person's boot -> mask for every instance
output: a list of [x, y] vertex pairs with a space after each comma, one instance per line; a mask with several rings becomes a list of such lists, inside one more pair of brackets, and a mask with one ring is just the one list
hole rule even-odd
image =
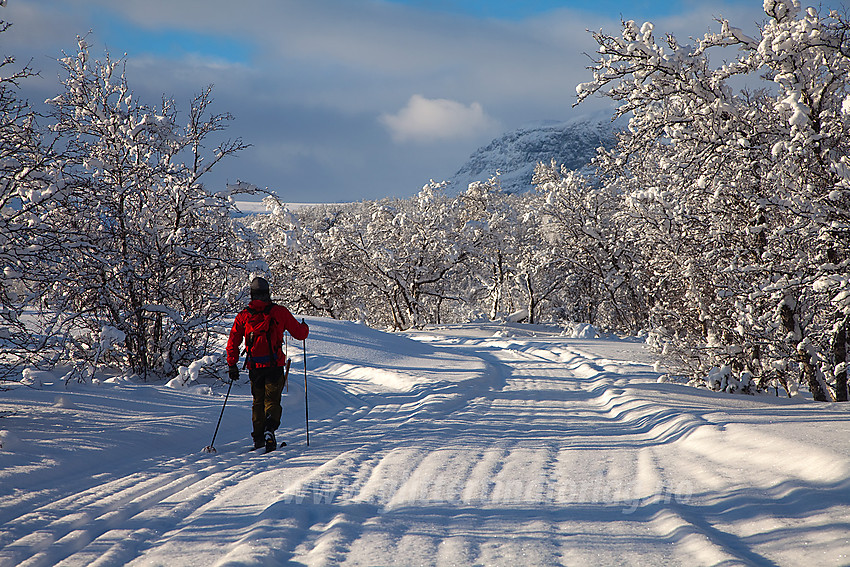
[[265, 439], [263, 433], [252, 433], [252, 437], [254, 444], [254, 450], [261, 448], [265, 446]]
[[277, 448], [276, 440], [273, 431], [265, 431], [264, 435], [265, 439], [265, 450], [267, 453], [272, 451]]

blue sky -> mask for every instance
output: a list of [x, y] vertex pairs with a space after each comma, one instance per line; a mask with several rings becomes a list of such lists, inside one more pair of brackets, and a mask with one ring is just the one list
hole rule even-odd
[[757, 34], [756, 24], [764, 19], [760, 0], [718, 2], [574, 1], [532, 0], [512, 2], [473, 0], [454, 2], [441, 0], [207, 0], [9, 0], [0, 16], [14, 25], [4, 36], [3, 52], [29, 61], [42, 75], [25, 83], [23, 93], [34, 102], [57, 95], [59, 86], [56, 58], [75, 49], [76, 34], [87, 35], [94, 55], [127, 56], [127, 78], [138, 99], [154, 106], [165, 94], [185, 109], [193, 94], [213, 83], [214, 112], [231, 112], [235, 118], [224, 136], [238, 137], [254, 145], [238, 157], [222, 163], [206, 183], [216, 186], [239, 179], [275, 191], [287, 202], [329, 202], [412, 195], [431, 180], [449, 179], [474, 150], [506, 131], [541, 120], [565, 120], [602, 107], [602, 101], [593, 101], [574, 109], [576, 84], [590, 79], [586, 67], [595, 46], [587, 29], [618, 33], [620, 18], [654, 21], [658, 33], [674, 32], [678, 37], [700, 36], [717, 25], [713, 18], [723, 15], [739, 27]]

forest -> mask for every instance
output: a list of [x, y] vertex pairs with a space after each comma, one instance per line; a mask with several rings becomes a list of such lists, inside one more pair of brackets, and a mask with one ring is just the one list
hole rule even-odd
[[817, 401], [847, 401], [847, 331], [850, 308], [850, 21], [838, 11], [801, 10], [798, 0], [767, 0], [758, 37], [749, 37], [727, 20], [715, 22], [716, 30], [685, 44], [647, 24], [624, 21], [618, 35], [593, 32], [598, 48], [584, 81], [564, 106], [600, 96], [610, 99], [629, 123], [614, 149], [598, 151], [590, 173], [567, 170], [557, 162], [539, 163], [526, 193], [502, 192], [497, 175], [460, 188], [433, 181], [414, 196], [291, 210], [269, 192], [266, 214], [237, 216], [237, 198], [264, 192], [244, 182], [222, 188], [205, 186], [205, 176], [216, 164], [248, 146], [241, 139], [220, 141], [231, 115], [212, 113], [212, 87], [203, 88], [184, 111], [170, 98], [152, 106], [134, 99], [121, 59], [94, 58], [84, 37], [73, 54], [62, 56], [63, 91], [48, 102], [52, 112], [42, 116], [17, 96], [17, 86], [35, 71], [8, 54], [0, 66], [0, 266], [0, 380], [20, 375], [21, 366], [67, 368], [66, 380], [86, 380], [99, 366], [122, 367], [147, 379], [175, 375], [180, 367], [218, 352], [221, 327], [244, 304], [249, 276], [269, 276], [279, 301], [299, 313], [351, 320], [400, 331], [429, 325], [502, 318], [565, 325], [588, 322], [604, 332], [642, 337], [662, 355], [671, 373], [726, 392], [791, 391], [802, 385]]

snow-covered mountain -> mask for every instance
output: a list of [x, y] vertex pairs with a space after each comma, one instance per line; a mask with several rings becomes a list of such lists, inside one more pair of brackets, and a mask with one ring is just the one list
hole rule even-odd
[[611, 147], [616, 143], [615, 132], [626, 127], [626, 120], [611, 121], [610, 114], [596, 114], [580, 117], [564, 122], [549, 121], [528, 125], [509, 132], [478, 149], [450, 180], [455, 191], [463, 191], [472, 181], [485, 181], [499, 172], [502, 189], [508, 192], [522, 192], [532, 188], [531, 182], [535, 166], [539, 162], [547, 163], [554, 159], [572, 169], [583, 169], [595, 155], [599, 146]]

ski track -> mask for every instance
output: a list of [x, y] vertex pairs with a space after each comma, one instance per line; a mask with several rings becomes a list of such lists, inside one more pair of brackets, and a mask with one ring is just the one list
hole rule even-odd
[[[93, 464], [67, 472], [77, 490], [62, 490], [62, 478], [27, 493], [11, 491], [0, 506], [0, 566], [155, 565], [734, 565], [849, 564], [850, 463], [846, 457], [777, 436], [772, 430], [746, 427], [747, 415], [759, 401], [735, 400], [668, 384], [657, 384], [650, 362], [599, 355], [591, 341], [570, 341], [554, 335], [507, 337], [470, 336], [449, 331], [419, 337], [428, 348], [445, 349], [481, 363], [477, 377], [454, 381], [450, 375], [396, 390], [388, 374], [376, 390], [354, 382], [341, 389], [334, 379], [362, 374], [354, 367], [331, 365], [316, 374], [309, 394], [321, 402], [307, 449], [300, 440], [267, 456], [240, 450], [245, 441], [221, 441], [218, 454], [158, 458], [154, 452], [110, 470]], [[819, 414], [817, 407], [770, 405], [765, 409], [802, 420], [848, 419], [846, 413]], [[291, 440], [301, 433], [291, 424], [283, 437]], [[792, 452], [808, 457], [789, 463], [786, 456]], [[238, 436], [222, 430], [223, 440]]]

